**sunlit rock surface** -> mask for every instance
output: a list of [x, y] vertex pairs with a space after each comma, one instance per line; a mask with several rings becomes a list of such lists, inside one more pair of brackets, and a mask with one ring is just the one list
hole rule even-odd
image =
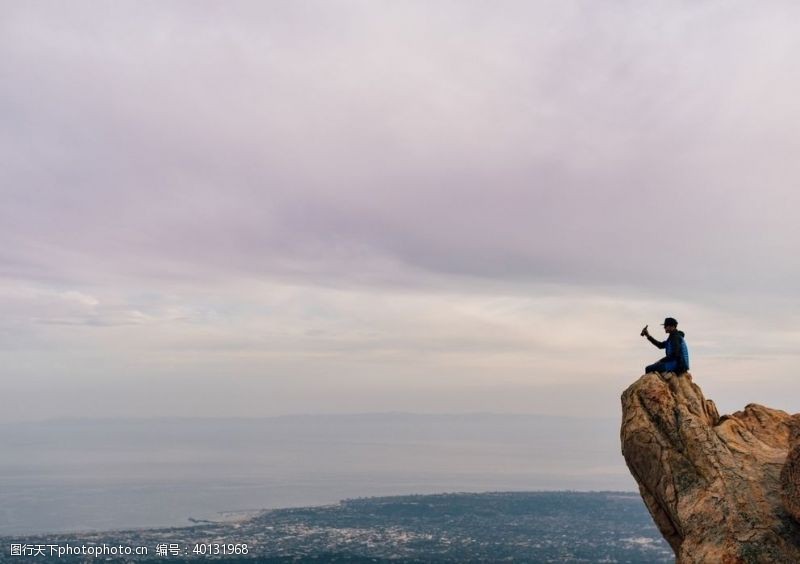
[[622, 394], [621, 452], [660, 531], [673, 548], [679, 563], [800, 562], [800, 525], [791, 515], [800, 516], [800, 448], [793, 449], [786, 468], [785, 463], [793, 440], [800, 444], [799, 420], [782, 411], [752, 404], [733, 414], [720, 417], [713, 402], [705, 397], [688, 372], [682, 375], [649, 373], [641, 377]]

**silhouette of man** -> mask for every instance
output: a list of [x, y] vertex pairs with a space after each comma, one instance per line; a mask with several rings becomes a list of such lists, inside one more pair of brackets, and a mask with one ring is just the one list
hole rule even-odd
[[650, 365], [645, 368], [645, 373], [654, 372], [664, 373], [665, 372], [674, 372], [677, 376], [689, 370], [689, 358], [688, 349], [684, 338], [685, 333], [677, 329], [678, 322], [675, 318], [667, 317], [662, 325], [668, 337], [665, 341], [661, 342], [653, 338], [648, 331], [647, 326], [642, 330], [641, 335], [647, 338], [652, 344], [660, 349], [666, 349], [666, 356], [655, 363]]

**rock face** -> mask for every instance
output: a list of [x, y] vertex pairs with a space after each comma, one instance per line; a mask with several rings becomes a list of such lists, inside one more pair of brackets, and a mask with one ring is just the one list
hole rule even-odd
[[638, 380], [622, 394], [622, 452], [644, 500], [660, 531], [673, 548], [679, 563], [800, 563], [800, 508], [800, 417], [754, 404], [747, 405], [743, 411], [720, 417], [713, 402], [706, 399], [688, 372], [682, 375], [648, 373]]
[[800, 415], [795, 414], [790, 421], [790, 430], [789, 453], [781, 472], [781, 493], [784, 506], [790, 515], [800, 523]]

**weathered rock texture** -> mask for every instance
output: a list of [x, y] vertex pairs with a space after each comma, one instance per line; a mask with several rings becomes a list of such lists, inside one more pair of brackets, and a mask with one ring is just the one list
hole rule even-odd
[[800, 415], [797, 414], [791, 417], [790, 426], [789, 452], [781, 473], [781, 493], [784, 506], [788, 513], [794, 517], [800, 523]]
[[[785, 412], [750, 403], [743, 411], [720, 417], [713, 402], [705, 398], [688, 373], [679, 376], [650, 373], [643, 376], [623, 393], [621, 438], [623, 455], [630, 470], [638, 483], [641, 494], [660, 531], [673, 548], [679, 563], [800, 563], [800, 524], [791, 516], [800, 517], [800, 417], [794, 418]], [[791, 452], [785, 467], [791, 444], [796, 439], [799, 446]]]

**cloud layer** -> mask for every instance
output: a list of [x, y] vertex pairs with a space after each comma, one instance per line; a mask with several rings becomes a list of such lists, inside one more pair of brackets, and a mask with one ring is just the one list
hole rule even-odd
[[[797, 5], [707, 2], [657, 6], [574, 2], [503, 3], [457, 2], [82, 3], [6, 3], [0, 27], [0, 257], [3, 370], [15, 393], [44, 394], [37, 416], [92, 411], [90, 400], [63, 407], [42, 389], [84, 387], [105, 398], [133, 390], [137, 377], [191, 399], [182, 412], [212, 411], [220, 379], [250, 377], [218, 414], [338, 410], [475, 410], [487, 389], [495, 390], [490, 411], [571, 410], [575, 390], [599, 378], [613, 392], [599, 407], [577, 399], [579, 409], [613, 410], [619, 388], [651, 358], [626, 336], [670, 313], [706, 332], [696, 335], [698, 364], [746, 375], [792, 364], [800, 235], [796, 219], [800, 106], [797, 102]], [[148, 406], [144, 395], [121, 406], [125, 413], [162, 414], [162, 402]], [[292, 400], [248, 404], [247, 396], [281, 396]], [[731, 367], [722, 361], [743, 356], [760, 360]], [[529, 405], [519, 400], [519, 385], [529, 393]], [[538, 385], [550, 399], [537, 404]], [[27, 405], [9, 418], [31, 414]]]

